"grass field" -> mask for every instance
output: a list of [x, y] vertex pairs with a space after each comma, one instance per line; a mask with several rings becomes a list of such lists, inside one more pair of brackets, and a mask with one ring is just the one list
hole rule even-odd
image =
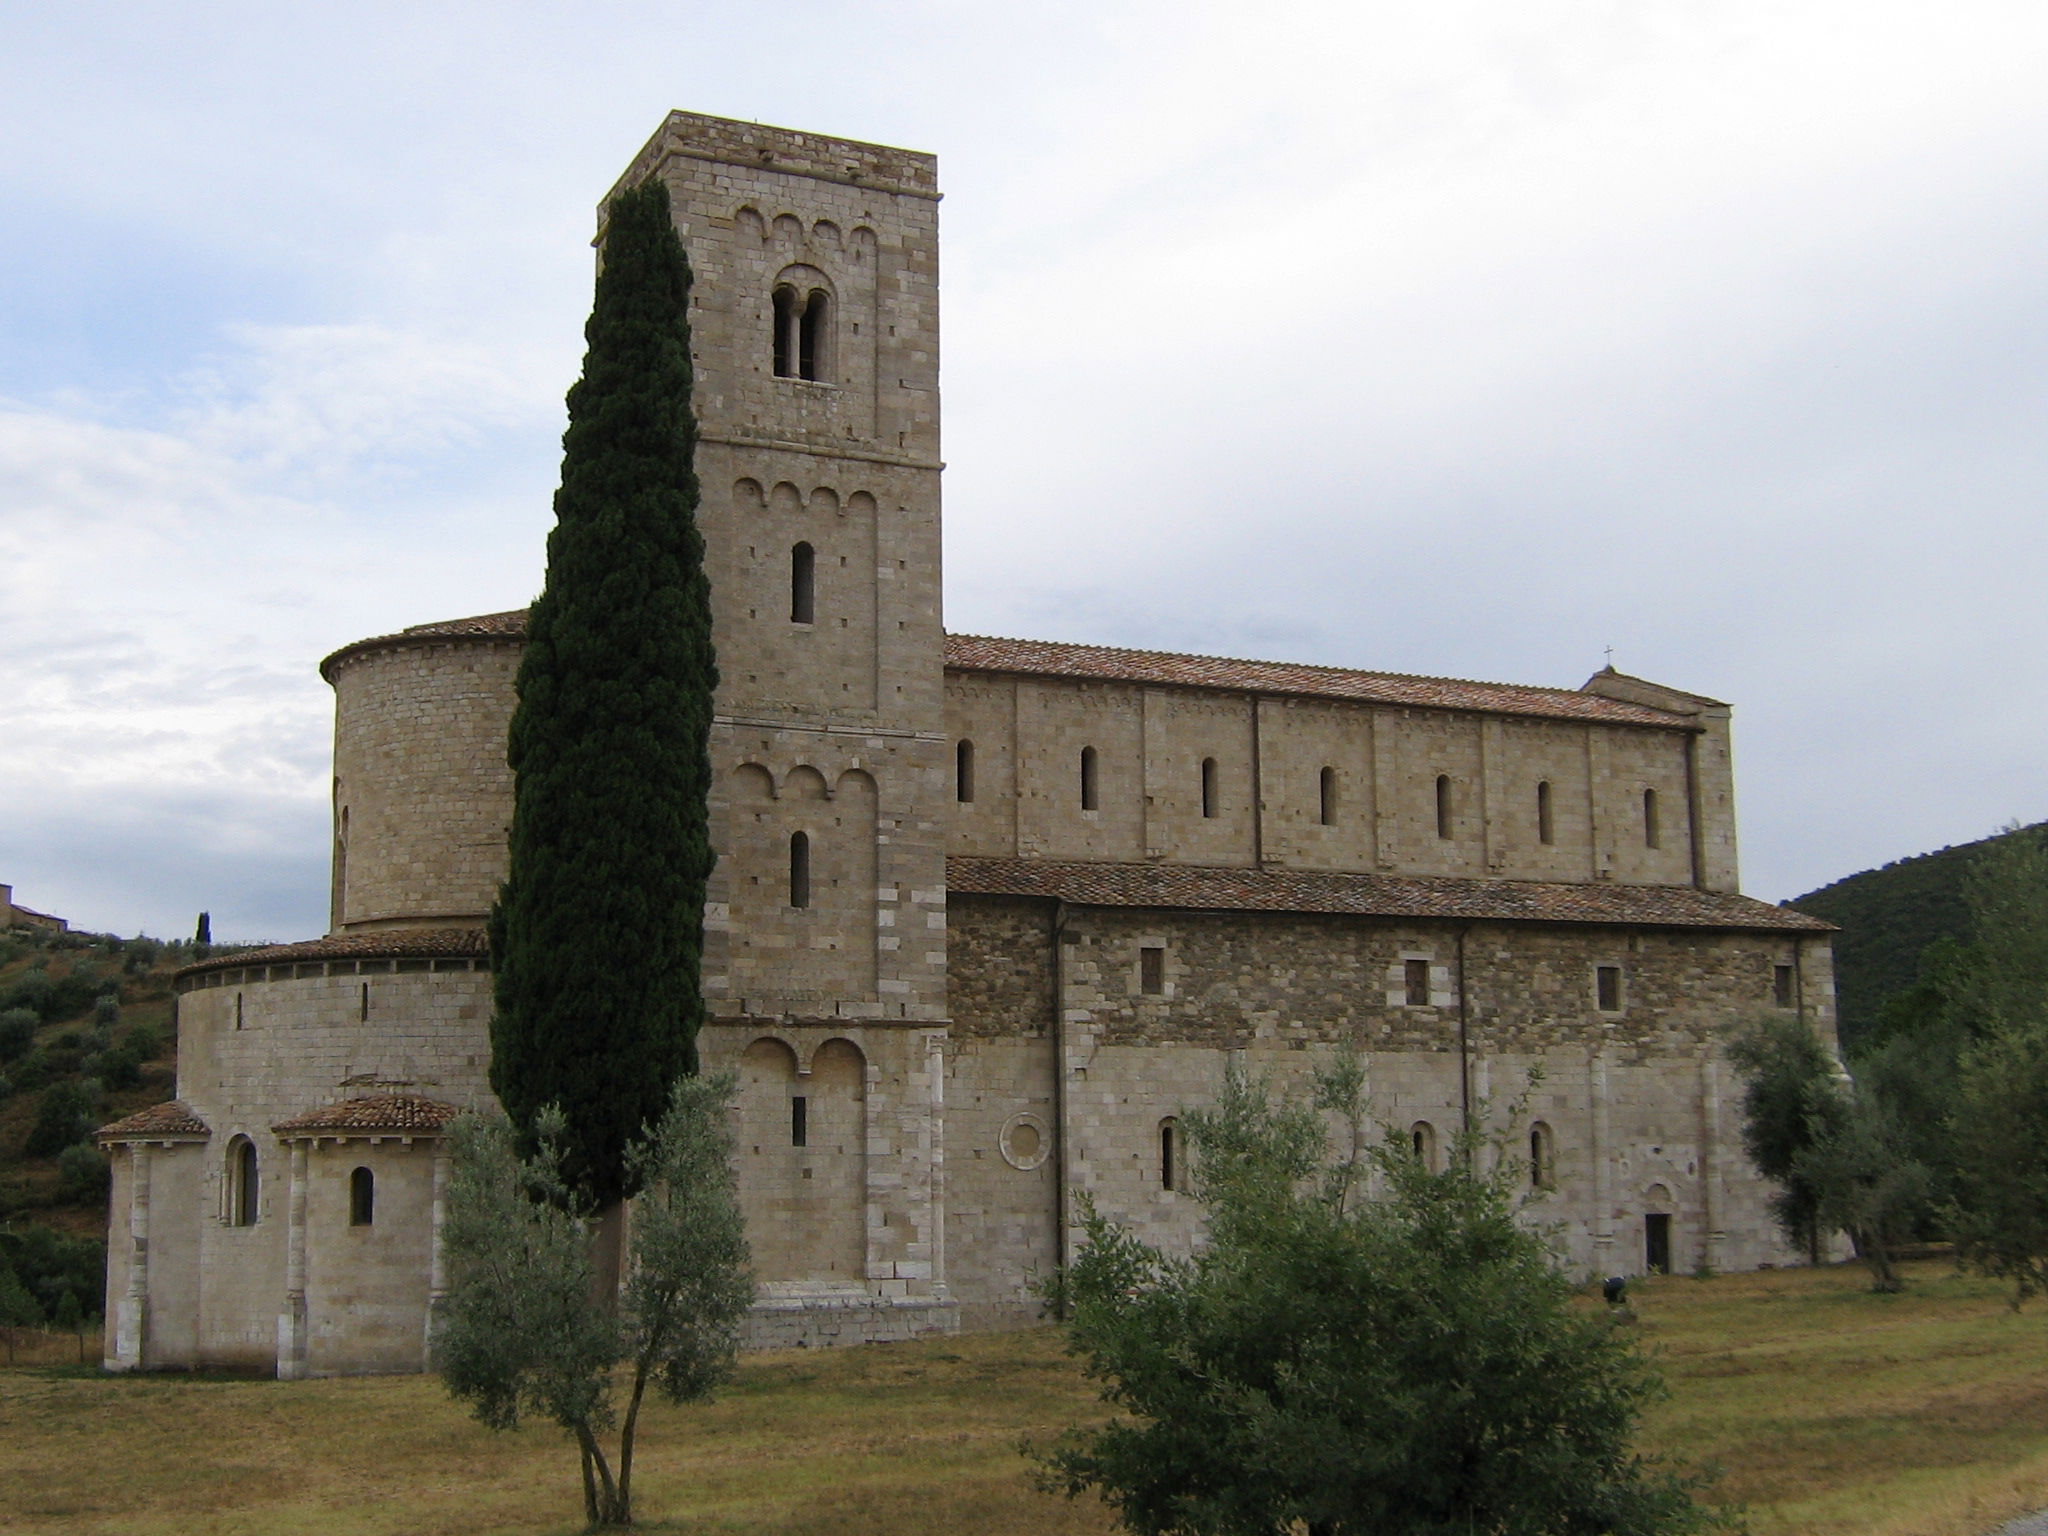
[[[1904, 1296], [1872, 1297], [1853, 1268], [1655, 1281], [1635, 1287], [1642, 1336], [1661, 1359], [1673, 1392], [1647, 1428], [1646, 1445], [1722, 1464], [1722, 1493], [1745, 1503], [1758, 1536], [1976, 1536], [2013, 1514], [2048, 1504], [2048, 1316], [2007, 1311], [2003, 1290], [1930, 1263], [1913, 1266]], [[169, 1376], [110, 1380], [71, 1367], [0, 1370], [0, 1530], [191, 1536], [434, 1536], [438, 1533], [574, 1533], [580, 1526], [574, 1459], [564, 1441], [544, 1427], [496, 1436], [474, 1425], [426, 1378], [376, 1378], [297, 1383]], [[748, 1357], [738, 1383], [711, 1406], [655, 1410], [643, 1429], [639, 1497], [646, 1528], [669, 1532], [1062, 1536], [1111, 1530], [1103, 1509], [1034, 1492], [1018, 1444], [1101, 1412], [1053, 1332]]]

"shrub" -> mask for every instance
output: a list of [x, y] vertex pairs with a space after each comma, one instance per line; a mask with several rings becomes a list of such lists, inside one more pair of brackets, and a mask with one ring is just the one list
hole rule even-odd
[[103, 992], [94, 1003], [93, 1022], [96, 1029], [109, 1030], [120, 1021], [121, 1007], [118, 994], [113, 992]]
[[23, 1149], [27, 1157], [48, 1157], [57, 1155], [65, 1148], [88, 1137], [95, 1127], [96, 1097], [82, 1082], [59, 1082], [43, 1090], [38, 1104], [36, 1118]]
[[71, 1294], [85, 1317], [97, 1316], [102, 1308], [105, 1285], [105, 1244], [98, 1240], [76, 1237], [45, 1227], [25, 1226], [0, 1229], [0, 1272], [10, 1267], [47, 1317], [56, 1315], [65, 1294]]
[[77, 1203], [88, 1203], [104, 1199], [111, 1180], [111, 1168], [107, 1157], [91, 1142], [80, 1142], [64, 1148], [58, 1157], [58, 1168], [63, 1189], [67, 1195]]
[[0, 1002], [7, 1010], [27, 1010], [40, 1019], [47, 1018], [46, 1010], [57, 986], [45, 968], [33, 965], [10, 985]]
[[128, 1034], [126, 1043], [134, 1052], [138, 1061], [145, 1062], [153, 1061], [164, 1054], [166, 1046], [165, 1032], [153, 1024], [144, 1022], [133, 1025]]
[[11, 1075], [18, 1091], [32, 1091], [45, 1085], [56, 1075], [56, 1069], [47, 1052], [36, 1048], [22, 1056], [13, 1064]]
[[132, 1037], [121, 1045], [98, 1053], [87, 1061], [86, 1069], [101, 1079], [107, 1088], [118, 1091], [132, 1090], [140, 1085], [142, 1064], [145, 1058], [137, 1052]]
[[34, 1035], [39, 1023], [38, 1015], [31, 1009], [17, 1006], [0, 1013], [0, 1063], [13, 1062], [24, 1056], [32, 1048]]

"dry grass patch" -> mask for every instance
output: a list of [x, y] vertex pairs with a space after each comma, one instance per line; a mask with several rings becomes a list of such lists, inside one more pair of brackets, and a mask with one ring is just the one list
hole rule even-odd
[[[1904, 1296], [1869, 1296], [1857, 1270], [1791, 1271], [1636, 1285], [1642, 1332], [1674, 1388], [1647, 1428], [1647, 1443], [1724, 1466], [1723, 1492], [1747, 1503], [1757, 1536], [1977, 1536], [2011, 1514], [2048, 1504], [2048, 1324], [2040, 1311], [2010, 1314], [2000, 1288], [1920, 1264]], [[545, 1426], [498, 1437], [471, 1423], [431, 1379], [375, 1378], [302, 1383], [183, 1377], [108, 1379], [70, 1369], [0, 1371], [0, 1530], [175, 1536], [567, 1536], [581, 1527], [569, 1445]], [[1101, 1536], [1113, 1528], [1103, 1508], [1036, 1493], [1017, 1442], [1101, 1416], [1093, 1394], [1051, 1331], [836, 1351], [749, 1356], [735, 1385], [711, 1405], [653, 1408], [643, 1430], [638, 1499], [648, 1529], [715, 1536], [896, 1536], [903, 1531], [984, 1536]]]

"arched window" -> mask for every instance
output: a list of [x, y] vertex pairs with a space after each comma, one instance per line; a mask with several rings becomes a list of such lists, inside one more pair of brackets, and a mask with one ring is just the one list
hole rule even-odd
[[974, 799], [974, 745], [971, 740], [963, 739], [956, 744], [956, 798], [959, 803], [971, 803]]
[[1184, 1188], [1184, 1179], [1181, 1165], [1182, 1151], [1181, 1139], [1176, 1117], [1167, 1117], [1160, 1122], [1158, 1129], [1159, 1151], [1159, 1173], [1161, 1188], [1167, 1191], [1175, 1191]]
[[367, 1167], [357, 1166], [350, 1175], [349, 1223], [353, 1228], [373, 1225], [375, 1192], [373, 1171]]
[[247, 1136], [236, 1136], [229, 1145], [227, 1171], [227, 1218], [230, 1225], [246, 1227], [256, 1224], [259, 1214], [259, 1173], [256, 1146]]
[[1656, 849], [1661, 847], [1658, 797], [1655, 789], [1644, 789], [1642, 799], [1643, 829], [1646, 847]]
[[1080, 786], [1081, 808], [1085, 811], [1096, 811], [1099, 807], [1097, 776], [1097, 750], [1091, 746], [1083, 748], [1080, 757]]
[[798, 373], [801, 378], [811, 381], [825, 381], [828, 371], [830, 297], [825, 291], [814, 289], [807, 295], [798, 324]]
[[811, 857], [810, 840], [806, 832], [798, 831], [791, 835], [789, 843], [789, 857], [788, 904], [793, 908], [808, 908], [811, 903]]
[[1322, 825], [1332, 825], [1336, 822], [1338, 786], [1337, 775], [1335, 768], [1327, 766], [1321, 769], [1319, 777], [1319, 820]]
[[1448, 775], [1439, 775], [1435, 781], [1435, 808], [1437, 837], [1446, 841], [1452, 837], [1452, 819], [1453, 815], [1452, 796], [1452, 781]]
[[1217, 765], [1215, 758], [1204, 758], [1200, 768], [1200, 792], [1202, 817], [1212, 819], [1218, 815]]
[[815, 617], [815, 551], [808, 542], [798, 542], [791, 550], [791, 599], [790, 616], [793, 623], [812, 624]]
[[1540, 1190], [1555, 1189], [1555, 1145], [1553, 1132], [1546, 1123], [1538, 1122], [1531, 1125], [1529, 1136], [1530, 1187]]
[[1541, 781], [1537, 787], [1537, 816], [1539, 842], [1545, 845], [1553, 845], [1555, 838], [1552, 785], [1547, 781]]
[[778, 377], [796, 377], [799, 348], [799, 296], [793, 287], [783, 283], [773, 289], [773, 372]]
[[1437, 1171], [1436, 1152], [1436, 1134], [1433, 1127], [1427, 1122], [1416, 1122], [1411, 1128], [1410, 1136], [1412, 1153], [1418, 1163], [1425, 1169], [1432, 1172]]

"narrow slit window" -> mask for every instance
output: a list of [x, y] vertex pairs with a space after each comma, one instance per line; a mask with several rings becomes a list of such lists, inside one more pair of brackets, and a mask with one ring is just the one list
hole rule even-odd
[[1411, 1147], [1414, 1158], [1424, 1169], [1432, 1172], [1436, 1171], [1436, 1134], [1433, 1127], [1427, 1122], [1417, 1122], [1412, 1126], [1410, 1135]]
[[370, 1014], [370, 990], [368, 981], [360, 984], [359, 1015], [359, 1021], [368, 1021]]
[[1555, 1158], [1554, 1137], [1550, 1127], [1546, 1123], [1538, 1122], [1531, 1126], [1529, 1137], [1530, 1180], [1532, 1189], [1549, 1190], [1555, 1188]]
[[1448, 775], [1439, 775], [1435, 781], [1436, 836], [1442, 840], [1450, 840], [1453, 835], [1452, 781]]
[[1214, 758], [1205, 758], [1200, 765], [1200, 782], [1201, 812], [1204, 818], [1213, 819], [1218, 815], [1217, 764]]
[[1159, 1166], [1161, 1188], [1169, 1192], [1182, 1188], [1181, 1170], [1179, 1166], [1181, 1147], [1176, 1118], [1168, 1117], [1159, 1124]]
[[1163, 995], [1165, 988], [1165, 949], [1158, 946], [1143, 946], [1140, 950], [1140, 991], [1146, 995]]
[[791, 550], [791, 594], [790, 615], [792, 623], [809, 624], [815, 623], [815, 551], [808, 542], [799, 542]]
[[375, 1199], [374, 1175], [370, 1168], [359, 1166], [352, 1171], [350, 1178], [349, 1205], [349, 1224], [353, 1227], [366, 1227], [373, 1224]]
[[1085, 811], [1096, 811], [1099, 807], [1098, 793], [1097, 750], [1091, 746], [1084, 747], [1080, 755], [1080, 788], [1081, 808]]
[[975, 797], [974, 784], [975, 749], [972, 740], [963, 739], [956, 744], [956, 800], [960, 803], [972, 803]]
[[1795, 987], [1795, 970], [1791, 964], [1779, 964], [1774, 966], [1773, 979], [1773, 1001], [1777, 1007], [1791, 1007], [1796, 1000]]
[[1643, 829], [1646, 847], [1653, 849], [1661, 848], [1661, 835], [1658, 794], [1655, 789], [1644, 789], [1642, 799]]
[[1596, 967], [1596, 1007], [1603, 1012], [1619, 1012], [1622, 1008], [1622, 974], [1620, 966], [1604, 965]]
[[1403, 974], [1405, 1001], [1408, 1006], [1428, 1006], [1430, 999], [1430, 962], [1425, 959], [1408, 959], [1403, 962]]
[[1539, 842], [1544, 845], [1552, 845], [1555, 841], [1555, 832], [1552, 785], [1547, 781], [1541, 781], [1537, 787], [1537, 817]]
[[811, 855], [810, 840], [807, 833], [799, 831], [792, 834], [789, 844], [788, 897], [791, 908], [808, 908], [811, 904]]
[[825, 380], [829, 337], [830, 296], [822, 290], [812, 290], [805, 301], [798, 325], [798, 368], [800, 377], [809, 381]]
[[1321, 769], [1319, 777], [1319, 823], [1326, 826], [1335, 824], [1337, 818], [1338, 790], [1337, 771], [1332, 767], [1327, 766]]
[[795, 1148], [805, 1148], [808, 1144], [808, 1097], [799, 1095], [791, 1097], [791, 1146]]
[[230, 1148], [228, 1167], [228, 1218], [231, 1225], [242, 1227], [253, 1226], [257, 1221], [260, 1207], [259, 1172], [257, 1152], [253, 1142], [246, 1137], [237, 1137]]
[[776, 377], [796, 377], [799, 323], [798, 312], [798, 295], [792, 286], [780, 285], [773, 290], [773, 371]]

